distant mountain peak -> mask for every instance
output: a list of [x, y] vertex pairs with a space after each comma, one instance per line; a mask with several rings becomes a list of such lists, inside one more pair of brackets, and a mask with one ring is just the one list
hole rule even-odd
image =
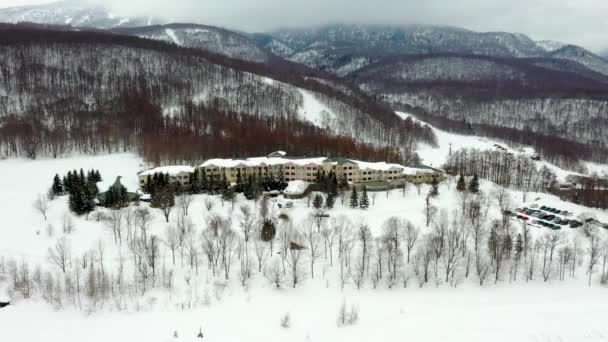
[[536, 44], [547, 52], [551, 52], [559, 49], [563, 47], [568, 44], [562, 42], [551, 40], [539, 40], [541, 41], [536, 41]]
[[117, 15], [101, 5], [85, 1], [65, 0], [46, 4], [12, 7], [0, 9], [0, 22], [13, 23], [26, 22], [55, 25], [69, 25], [79, 27], [87, 27], [104, 29], [118, 27], [141, 26], [162, 23], [161, 19], [149, 17], [128, 17]]

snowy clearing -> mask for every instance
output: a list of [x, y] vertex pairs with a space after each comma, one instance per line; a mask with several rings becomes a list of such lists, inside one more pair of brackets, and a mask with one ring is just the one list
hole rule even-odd
[[[543, 281], [539, 278], [529, 282], [511, 281], [506, 273], [495, 286], [493, 278], [480, 288], [475, 279], [465, 279], [456, 289], [442, 282], [438, 287], [429, 283], [420, 289], [414, 277], [408, 280], [406, 289], [401, 281], [391, 289], [382, 283], [375, 290], [368, 279], [358, 291], [351, 280], [341, 289], [337, 260], [331, 266], [321, 258], [315, 267], [314, 280], [307, 270], [296, 289], [287, 284], [279, 290], [257, 270], [245, 288], [238, 281], [238, 260], [224, 290], [218, 290], [217, 284], [224, 277], [212, 277], [203, 261], [197, 277], [187, 267], [175, 269], [173, 289], [168, 290], [160, 288], [129, 296], [120, 309], [111, 303], [88, 313], [67, 303], [50, 305], [40, 298], [26, 299], [16, 297], [12, 305], [0, 310], [3, 337], [11, 341], [162, 341], [198, 341], [195, 336], [201, 326], [207, 341], [357, 341], [414, 339], [418, 341], [450, 340], [467, 342], [484, 341], [603, 341], [608, 335], [608, 330], [603, 319], [608, 313], [608, 293], [599, 283], [596, 275], [590, 288], [582, 266], [574, 279]], [[0, 160], [0, 187], [12, 196], [0, 198], [0, 217], [4, 218], [0, 230], [0, 257], [29, 261], [45, 270], [57, 271], [57, 267], [47, 260], [47, 250], [63, 235], [60, 228], [67, 211], [67, 197], [63, 196], [52, 201], [47, 222], [31, 205], [37, 195], [46, 192], [55, 173], [63, 174], [72, 169], [99, 169], [104, 181], [98, 186], [102, 192], [121, 174], [124, 183], [132, 192], [137, 186], [137, 172], [145, 168], [140, 158], [130, 154], [111, 155], [50, 160]], [[335, 208], [327, 211], [331, 217], [346, 216], [353, 224], [368, 223], [374, 238], [382, 234], [384, 221], [392, 215], [407, 219], [426, 233], [424, 209], [429, 186], [423, 185], [420, 196], [415, 186], [386, 192], [370, 193], [371, 207], [367, 210], [348, 208], [348, 195], [336, 198]], [[107, 270], [114, 271], [118, 265], [118, 250], [130, 257], [127, 247], [118, 248], [107, 226], [90, 215], [88, 220], [84, 217], [73, 217], [76, 230], [67, 236], [76, 258], [102, 243], [105, 247]], [[238, 207], [242, 204], [254, 205], [239, 195], [234, 211], [229, 201], [221, 205], [219, 196], [195, 195], [189, 217], [198, 229], [204, 226], [207, 218], [213, 213], [233, 218], [233, 226], [239, 221]], [[599, 220], [608, 221], [608, 213], [564, 202], [551, 195], [528, 193], [528, 203], [522, 203], [522, 193], [512, 192], [513, 207], [537, 203], [576, 213], [593, 212]], [[314, 210], [306, 198], [293, 201], [293, 208], [277, 209], [282, 198], [270, 200], [272, 214], [286, 213], [295, 225], [301, 224]], [[452, 180], [440, 184], [438, 198], [432, 201], [440, 208], [450, 211], [458, 208], [459, 195]], [[359, 319], [353, 326], [338, 326], [336, 322], [342, 301], [359, 309]], [[153, 209], [149, 232], [162, 237], [167, 226], [159, 209]], [[583, 239], [580, 229], [562, 228], [568, 239]], [[160, 259], [164, 267], [171, 267], [171, 255], [164, 249]], [[489, 195], [496, 187], [493, 183], [481, 181], [481, 190]], [[291, 324], [289, 329], [280, 327], [280, 319], [286, 313], [290, 314]], [[532, 227], [532, 234], [537, 237], [549, 232], [547, 228]], [[499, 210], [493, 200], [489, 215], [497, 218]], [[48, 236], [45, 228], [50, 224], [55, 227], [54, 236]], [[215, 204], [210, 211], [205, 208], [208, 199]], [[171, 214], [173, 223], [177, 216], [176, 208]], [[514, 221], [513, 228], [517, 230], [522, 226]], [[608, 234], [603, 229], [600, 236], [605, 239]]]

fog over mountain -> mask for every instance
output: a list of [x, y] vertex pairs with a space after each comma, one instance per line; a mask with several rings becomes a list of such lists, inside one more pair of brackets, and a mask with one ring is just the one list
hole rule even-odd
[[[180, 0], [169, 2], [161, 0], [133, 0], [128, 2], [117, 0], [90, 0], [95, 3], [107, 6], [113, 14], [134, 17], [148, 16], [155, 17], [161, 16], [172, 22], [191, 22], [237, 29], [252, 32], [270, 31], [278, 28], [314, 26], [333, 23], [392, 24], [424, 24], [457, 26], [479, 31], [500, 31], [524, 33], [536, 40], [553, 40], [579, 45], [596, 52], [608, 48], [605, 36], [608, 26], [608, 20], [605, 15], [608, 11], [608, 2], [601, 0], [568, 1], [564, 0], [537, 0], [532, 2], [523, 0], [464, 0], [460, 1], [438, 0], [415, 1], [409, 0], [365, 0], [311, 0], [307, 1], [287, 0], [232, 0], [214, 1]], [[0, 7], [28, 5], [51, 2], [46, 0], [0, 0]]]

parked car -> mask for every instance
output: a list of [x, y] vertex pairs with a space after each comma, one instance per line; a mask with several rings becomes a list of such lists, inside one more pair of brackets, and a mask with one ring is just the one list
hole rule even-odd
[[549, 208], [545, 206], [541, 206], [540, 209], [542, 210], [546, 210]]
[[287, 208], [291, 208], [293, 207], [293, 203], [292, 201], [288, 201], [287, 203], [286, 201], [285, 207]]

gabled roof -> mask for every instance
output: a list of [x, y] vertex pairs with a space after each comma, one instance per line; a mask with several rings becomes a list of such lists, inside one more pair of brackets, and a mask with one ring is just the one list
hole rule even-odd
[[175, 165], [173, 166], [165, 166], [153, 168], [140, 172], [138, 176], [146, 176], [150, 175], [151, 176], [157, 173], [169, 174], [171, 176], [175, 176], [182, 173], [194, 173], [195, 170], [194, 167], [186, 165]]

